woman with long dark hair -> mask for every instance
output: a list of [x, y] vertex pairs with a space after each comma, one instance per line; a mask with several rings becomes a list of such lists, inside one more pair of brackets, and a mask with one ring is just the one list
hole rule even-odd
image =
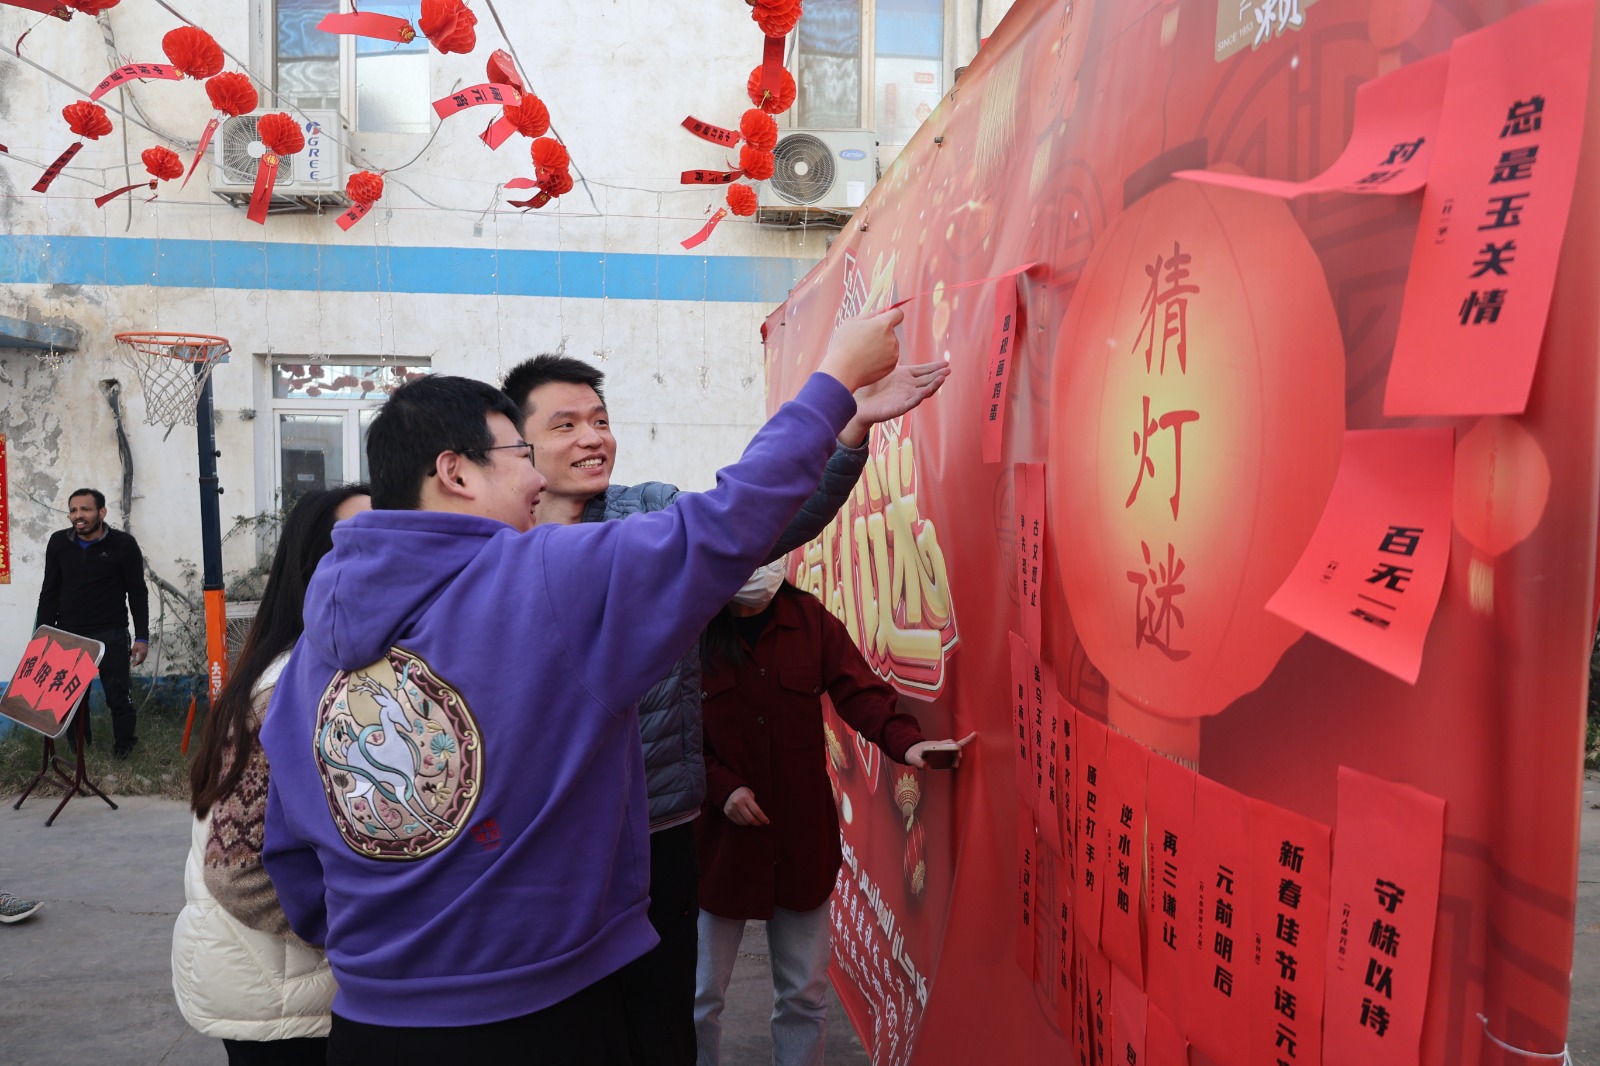
[[370, 507], [369, 489], [361, 484], [307, 493], [295, 505], [284, 524], [260, 606], [236, 664], [219, 695], [190, 768], [191, 805], [196, 817], [185, 877], [188, 901], [176, 924], [172, 956], [174, 991], [182, 1014], [199, 1032], [222, 1038], [231, 1064], [322, 1062], [335, 983], [321, 950], [293, 936], [261, 861], [269, 769], [257, 737], [275, 682], [304, 626], [302, 614], [306, 589], [320, 559], [331, 550], [334, 523]]

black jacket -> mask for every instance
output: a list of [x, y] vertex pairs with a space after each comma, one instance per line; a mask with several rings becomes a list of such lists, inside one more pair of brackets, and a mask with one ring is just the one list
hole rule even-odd
[[75, 531], [70, 528], [53, 533], [46, 547], [44, 578], [39, 597], [35, 625], [49, 624], [70, 632], [84, 634], [109, 630], [126, 630], [131, 607], [135, 639], [148, 641], [149, 629], [148, 593], [144, 578], [142, 553], [133, 535], [107, 526], [105, 536], [83, 548], [76, 543]]

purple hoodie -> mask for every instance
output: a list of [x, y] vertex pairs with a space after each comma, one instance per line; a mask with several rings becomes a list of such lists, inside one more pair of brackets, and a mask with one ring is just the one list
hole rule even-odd
[[523, 535], [494, 520], [439, 512], [374, 510], [341, 523], [307, 593], [304, 631], [276, 688], [260, 737], [271, 768], [263, 858], [294, 931], [325, 947], [339, 986], [333, 1010], [354, 1021], [393, 1026], [466, 1026], [517, 1017], [561, 1002], [647, 951], [657, 940], [647, 919], [649, 854], [645, 784], [634, 702], [665, 672], [760, 563], [814, 486], [855, 403], [835, 379], [814, 374], [795, 401], [780, 409], [708, 494], [681, 494], [670, 509], [610, 523], [538, 527]]

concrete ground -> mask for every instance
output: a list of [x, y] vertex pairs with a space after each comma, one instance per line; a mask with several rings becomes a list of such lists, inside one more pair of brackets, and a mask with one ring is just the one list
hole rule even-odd
[[[180, 1016], [171, 992], [169, 961], [172, 927], [183, 902], [182, 873], [189, 841], [189, 816], [183, 805], [169, 800], [113, 797], [121, 809], [113, 812], [95, 797], [73, 799], [50, 829], [42, 824], [59, 798], [55, 793], [26, 801], [21, 811], [11, 811], [12, 795], [0, 806], [0, 890], [48, 902], [29, 920], [0, 927], [0, 1065], [219, 1066], [227, 1061], [220, 1041], [198, 1035]], [[728, 1066], [763, 1066], [771, 1061], [768, 1027], [772, 990], [763, 925], [751, 922], [730, 989], [724, 1021], [724, 1063]], [[869, 1062], [835, 999], [831, 1007], [827, 1062], [864, 1066]]]
[[[48, 902], [32, 920], [0, 928], [0, 1065], [93, 1064], [116, 1066], [215, 1066], [226, 1061], [220, 1042], [197, 1035], [180, 1017], [172, 1000], [168, 962], [172, 924], [183, 901], [181, 875], [188, 839], [188, 815], [179, 803], [147, 798], [118, 799], [121, 810], [113, 812], [97, 799], [73, 799], [52, 829], [42, 825], [55, 799], [32, 797], [19, 813], [0, 807], [0, 889]], [[1585, 778], [1569, 1049], [1575, 1066], [1600, 1066], [1600, 774]], [[771, 988], [763, 926], [751, 923], [729, 993], [722, 1061], [729, 1066], [761, 1066], [771, 1060], [767, 1026]], [[868, 1061], [835, 1000], [826, 1061], [837, 1066], [866, 1066]]]

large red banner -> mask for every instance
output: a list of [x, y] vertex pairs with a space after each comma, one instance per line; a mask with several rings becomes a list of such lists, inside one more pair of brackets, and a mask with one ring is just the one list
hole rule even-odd
[[[1600, 128], [1592, 100], [1593, 0], [1283, 0], [1020, 1], [814, 269], [764, 326], [771, 401], [790, 396], [818, 361], [836, 320], [905, 302], [907, 359], [948, 358], [955, 373], [934, 401], [873, 433], [869, 469], [839, 519], [793, 560], [792, 577], [824, 600], [931, 735], [980, 734], [955, 774], [923, 773], [885, 763], [835, 719], [828, 747], [848, 859], [835, 896], [835, 985], [877, 1063], [1082, 1062], [1113, 1053], [1199, 1063], [1384, 1061], [1500, 1065], [1563, 1050], [1573, 937], [1581, 727], [1595, 607], [1600, 388], [1595, 290]], [[1407, 396], [1448, 395], [1426, 420], [1384, 414], [1403, 363]], [[1498, 287], [1518, 317], [1549, 308], [1485, 356]], [[1453, 253], [1413, 258], [1432, 233]], [[1439, 200], [1471, 181], [1472, 203]], [[1212, 179], [1231, 174], [1311, 187]]]

